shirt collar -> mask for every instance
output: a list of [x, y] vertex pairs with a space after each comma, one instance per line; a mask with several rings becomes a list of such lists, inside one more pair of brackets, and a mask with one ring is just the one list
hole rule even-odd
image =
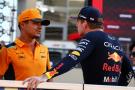
[[[20, 38], [16, 38], [15, 43], [20, 47], [22, 47], [26, 44], [19, 39]], [[35, 40], [35, 44], [36, 43], [35, 45], [39, 45], [41, 44], [39, 42]]]

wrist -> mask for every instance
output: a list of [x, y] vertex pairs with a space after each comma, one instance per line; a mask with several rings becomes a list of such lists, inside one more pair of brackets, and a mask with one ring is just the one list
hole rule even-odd
[[51, 79], [52, 77], [49, 72], [46, 72], [44, 75], [48, 78], [46, 79]]
[[46, 75], [44, 74], [43, 73], [41, 77], [40, 75], [40, 78], [41, 82], [46, 82], [48, 79]]

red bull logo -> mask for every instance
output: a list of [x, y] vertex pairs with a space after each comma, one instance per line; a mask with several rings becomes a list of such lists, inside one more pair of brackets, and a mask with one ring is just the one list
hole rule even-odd
[[[118, 63], [114, 63], [116, 64], [111, 65], [108, 63], [104, 63], [103, 66], [102, 70], [106, 72], [116, 72], [117, 73], [121, 71], [121, 67]], [[108, 52], [108, 60], [111, 60], [115, 62], [120, 62], [122, 59], [123, 58], [119, 55], [117, 55], [119, 54], [115, 52], [111, 54], [112, 53]]]
[[103, 66], [102, 70], [106, 72], [116, 72], [117, 73], [121, 71], [121, 67], [120, 66], [116, 64], [112, 65], [110, 65], [106, 63], [104, 63]]
[[122, 59], [122, 58], [120, 55], [119, 56], [117, 52], [112, 53], [112, 55], [109, 51], [108, 53], [108, 57], [109, 55], [108, 59], [111, 60], [112, 60], [116, 62], [120, 62]]
[[46, 73], [46, 75], [48, 78], [49, 79], [54, 76], [54, 75], [58, 73], [56, 69], [54, 69], [51, 71]]

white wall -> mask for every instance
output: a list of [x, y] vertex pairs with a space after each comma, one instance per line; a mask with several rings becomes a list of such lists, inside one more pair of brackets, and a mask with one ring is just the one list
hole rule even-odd
[[54, 78], [53, 81], [55, 82], [59, 82], [62, 83], [60, 82], [67, 83], [83, 83], [83, 79], [82, 70], [78, 68], [75, 68], [66, 73]]
[[[67, 83], [83, 83], [84, 82], [83, 79], [82, 70], [78, 68], [75, 68], [70, 71], [66, 73], [54, 78], [53, 80], [54, 82]], [[135, 79], [133, 78], [129, 84], [129, 85], [127, 86], [132, 87], [130, 86], [135, 87]]]

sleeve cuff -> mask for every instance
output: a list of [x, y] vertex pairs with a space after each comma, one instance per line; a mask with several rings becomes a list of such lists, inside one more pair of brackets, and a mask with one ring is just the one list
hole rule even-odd
[[45, 74], [48, 79], [51, 79], [52, 77], [49, 72], [46, 72]]

